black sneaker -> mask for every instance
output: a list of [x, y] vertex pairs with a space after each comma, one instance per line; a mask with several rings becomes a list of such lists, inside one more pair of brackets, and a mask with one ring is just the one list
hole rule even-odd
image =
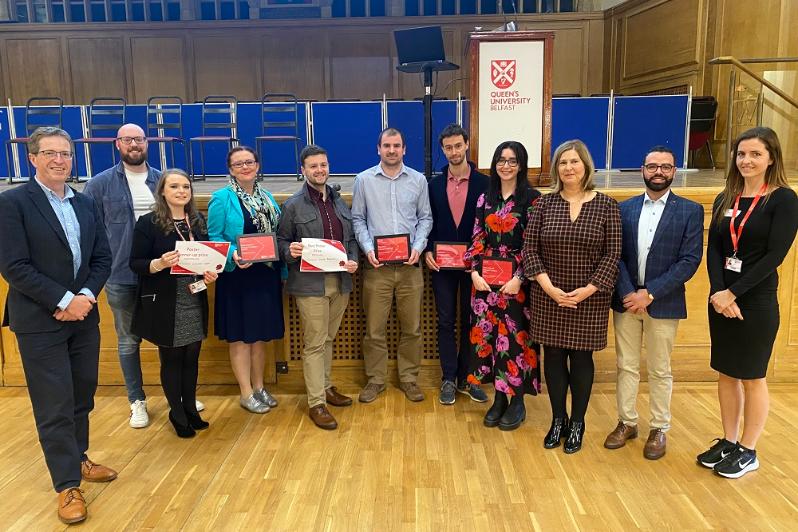
[[735, 450], [720, 462], [713, 467], [715, 473], [726, 478], [731, 478], [735, 479], [740, 477], [751, 471], [756, 471], [759, 467], [759, 463], [755, 451], [738, 445]]
[[462, 382], [457, 388], [457, 392], [467, 395], [472, 400], [479, 403], [483, 403], [488, 401], [488, 397], [486, 393], [477, 385], [471, 384], [466, 382]]
[[455, 403], [456, 386], [452, 381], [444, 380], [441, 386], [439, 396], [439, 402], [444, 405], [451, 405]]
[[713, 441], [718, 443], [713, 444], [710, 449], [702, 453], [697, 456], [697, 462], [701, 465], [710, 469], [727, 457], [737, 448], [737, 444], [721, 438], [716, 438]]

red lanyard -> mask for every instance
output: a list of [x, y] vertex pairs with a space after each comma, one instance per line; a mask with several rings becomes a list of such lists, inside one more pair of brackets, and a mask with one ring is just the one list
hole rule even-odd
[[738, 194], [735, 201], [730, 222], [730, 233], [734, 252], [733, 256], [736, 257], [739, 246], [739, 242], [745, 225], [750, 215], [767, 188], [767, 184], [763, 184], [759, 192], [755, 196], [751, 204], [743, 218], [736, 232], [734, 226], [734, 221], [739, 213], [739, 204], [742, 193]]
[[[184, 220], [188, 228], [189, 236], [189, 241], [195, 241], [192, 233], [190, 224], [189, 219], [186, 213]], [[173, 224], [176, 230], [176, 232], [181, 239], [181, 240], [186, 241], [186, 240], [179, 228], [176, 222], [173, 219]]]

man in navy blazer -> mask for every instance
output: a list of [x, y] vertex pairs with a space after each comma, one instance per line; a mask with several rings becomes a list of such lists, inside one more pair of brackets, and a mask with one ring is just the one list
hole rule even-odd
[[617, 359], [617, 403], [619, 418], [618, 426], [606, 437], [604, 445], [608, 450], [623, 447], [628, 439], [636, 438], [638, 416], [635, 406], [639, 381], [639, 370], [643, 340], [646, 346], [648, 377], [650, 393], [650, 433], [643, 452], [645, 458], [655, 460], [664, 456], [666, 449], [666, 433], [670, 427], [670, 402], [673, 382], [670, 363], [670, 356], [679, 321], [687, 317], [685, 299], [685, 284], [696, 272], [702, 257], [704, 211], [699, 204], [676, 195], [670, 189], [676, 171], [674, 154], [667, 146], [657, 146], [650, 149], [641, 170], [646, 192], [620, 203], [623, 232], [622, 256], [612, 305]]
[[89, 414], [93, 407], [97, 382], [100, 336], [96, 300], [111, 271], [111, 252], [97, 207], [91, 198], [75, 191], [65, 184], [71, 173], [74, 151], [71, 137], [60, 128], [38, 128], [31, 136], [28, 145], [29, 158], [37, 173], [27, 184], [0, 194], [0, 273], [9, 285], [3, 325], [9, 325], [16, 335], [39, 438], [54, 487], [59, 494], [58, 517], [67, 524], [86, 519], [85, 501], [79, 488], [81, 481], [106, 482], [116, 478], [116, 472], [104, 466], [91, 462], [86, 455], [89, 443]]
[[[425, 261], [431, 272], [431, 282], [436, 303], [439, 358], [442, 370], [442, 383], [439, 396], [439, 403], [448, 405], [454, 403], [456, 391], [469, 395], [472, 400], [479, 402], [487, 402], [487, 395], [480, 388], [467, 382], [468, 365], [472, 351], [468, 335], [472, 284], [470, 275], [463, 270], [442, 270], [435, 261], [434, 246], [436, 242], [458, 242], [470, 244], [474, 225], [477, 198], [488, 188], [488, 177], [476, 170], [475, 165], [466, 159], [469, 146], [467, 131], [455, 124], [450, 124], [441, 133], [438, 139], [449, 164], [442, 169], [442, 174], [432, 179], [429, 184], [429, 193], [433, 222], [425, 253]], [[455, 336], [455, 326], [459, 318], [460, 329], [459, 348]]]

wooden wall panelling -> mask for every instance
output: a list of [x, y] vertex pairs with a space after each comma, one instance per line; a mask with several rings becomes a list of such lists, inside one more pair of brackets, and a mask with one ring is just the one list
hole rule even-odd
[[330, 79], [325, 68], [329, 52], [327, 32], [314, 29], [309, 35], [299, 31], [280, 30], [263, 33], [261, 51], [261, 72], [258, 99], [266, 92], [277, 93], [293, 93], [300, 99], [325, 100], [328, 96], [327, 86]]
[[[587, 22], [587, 37], [585, 40], [585, 54], [589, 59], [585, 65], [586, 69], [584, 77], [582, 95], [586, 96], [595, 93], [605, 92], [605, 88], [604, 50], [604, 21], [600, 20], [591, 20]], [[557, 37], [555, 37], [555, 53], [557, 46]], [[554, 67], [554, 71], [558, 70]]]
[[125, 59], [123, 38], [67, 38], [68, 60], [73, 96], [71, 100], [75, 103], [88, 103], [93, 97], [129, 97], [128, 90], [127, 73], [128, 69]]
[[330, 59], [331, 63], [330, 98], [381, 99], [384, 93], [390, 97], [394, 92], [395, 66], [391, 51], [391, 33], [382, 31], [373, 33], [365, 31], [360, 32], [340, 31], [330, 38]]
[[183, 37], [170, 37], [136, 36], [131, 38], [130, 43], [133, 60], [131, 69], [133, 80], [134, 91], [130, 98], [133, 103], [145, 103], [148, 98], [155, 95], [168, 95], [179, 96], [187, 102], [194, 101], [195, 96], [189, 88], [193, 86], [189, 77], [190, 73], [187, 69], [185, 42]]
[[24, 105], [28, 98], [35, 96], [60, 96], [66, 101], [70, 101], [70, 94], [64, 82], [64, 72], [60, 39], [54, 38], [30, 37], [32, 38], [8, 39], [4, 41], [7, 87], [7, 97], [11, 98], [14, 105]]
[[588, 59], [588, 40], [586, 36], [586, 29], [581, 25], [574, 27], [558, 28], [554, 39], [553, 64], [560, 66], [562, 68], [552, 68], [552, 94], [558, 94], [568, 93], [573, 94], [584, 94], [587, 88], [586, 82]]
[[[254, 35], [247, 32], [238, 32], [233, 34], [217, 35], [192, 35], [194, 77], [196, 98], [200, 100], [209, 95], [234, 95], [241, 101], [253, 101], [259, 99], [261, 95], [259, 57], [253, 50], [252, 41], [257, 42]], [[255, 46], [255, 52], [259, 47]]]

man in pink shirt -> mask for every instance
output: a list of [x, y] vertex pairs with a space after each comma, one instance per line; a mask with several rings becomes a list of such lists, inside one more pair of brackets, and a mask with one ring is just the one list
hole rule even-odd
[[[453, 404], [457, 390], [469, 396], [473, 401], [486, 402], [488, 397], [478, 386], [467, 383], [466, 377], [468, 373], [472, 350], [468, 335], [470, 310], [470, 299], [472, 285], [470, 275], [463, 270], [441, 269], [434, 256], [435, 242], [459, 242], [470, 245], [474, 224], [477, 198], [488, 188], [488, 177], [478, 172], [473, 163], [468, 162], [467, 153], [469, 148], [468, 133], [457, 124], [451, 124], [440, 133], [439, 142], [448, 162], [443, 168], [441, 175], [434, 177], [429, 183], [429, 192], [433, 223], [425, 252], [425, 261], [431, 272], [431, 281], [436, 303], [438, 323], [438, 349], [442, 372], [442, 383], [439, 396], [439, 403], [448, 405]], [[456, 325], [459, 318], [459, 348], [456, 336]]]

